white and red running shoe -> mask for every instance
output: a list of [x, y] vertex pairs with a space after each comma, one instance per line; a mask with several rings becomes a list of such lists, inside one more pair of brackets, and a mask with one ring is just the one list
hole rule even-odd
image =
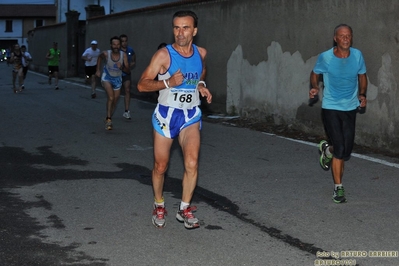
[[167, 212], [164, 206], [160, 206], [154, 205], [152, 220], [153, 225], [158, 228], [162, 228], [165, 227], [166, 224], [165, 215], [167, 215]]
[[176, 219], [180, 222], [184, 222], [184, 224], [185, 228], [190, 229], [200, 228], [199, 220], [194, 216], [192, 212], [196, 211], [196, 206], [188, 206], [188, 207], [182, 210], [178, 210], [177, 214], [176, 215]]

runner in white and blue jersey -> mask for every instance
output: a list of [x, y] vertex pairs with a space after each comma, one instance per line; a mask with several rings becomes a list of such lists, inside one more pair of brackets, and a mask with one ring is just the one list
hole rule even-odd
[[[107, 115], [105, 119], [105, 128], [108, 130], [112, 130], [113, 127], [112, 122], [112, 116], [116, 107], [116, 105], [120, 95], [120, 89], [122, 85], [122, 71], [125, 71], [126, 73], [130, 73], [130, 69], [128, 67], [128, 62], [127, 55], [122, 51], [120, 51], [120, 41], [119, 37], [115, 36], [110, 39], [111, 49], [104, 51], [98, 56], [96, 76], [101, 77], [101, 82], [107, 94], [107, 100], [106, 109]], [[102, 64], [101, 63], [105, 59], [102, 76], [100, 68]]]
[[199, 227], [199, 221], [193, 214], [197, 207], [190, 205], [198, 177], [198, 160], [200, 145], [201, 111], [199, 107], [200, 103], [200, 95], [205, 98], [209, 105], [212, 100], [212, 95], [206, 86], [205, 81], [206, 69], [205, 60], [207, 52], [204, 48], [194, 45], [192, 40], [197, 33], [197, 27], [198, 19], [195, 13], [191, 11], [179, 11], [173, 15], [173, 31], [175, 39], [174, 43], [158, 50], [153, 56], [149, 65], [142, 75], [138, 83], [138, 91], [143, 92], [152, 92], [159, 91], [158, 103], [153, 114], [152, 120], [154, 131], [154, 167], [152, 173], [152, 178], [154, 198], [154, 205], [152, 217], [152, 223], [157, 227], [164, 227], [166, 211], [163, 195], [164, 178], [169, 162], [170, 151], [174, 138], [178, 138], [183, 154], [185, 170], [183, 176], [183, 186], [182, 199], [176, 215], [177, 220], [184, 223], [185, 227], [189, 229]]

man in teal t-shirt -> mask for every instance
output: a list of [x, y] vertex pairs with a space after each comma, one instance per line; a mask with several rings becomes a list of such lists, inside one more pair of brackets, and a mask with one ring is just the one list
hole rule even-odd
[[312, 88], [309, 92], [309, 96], [312, 100], [319, 92], [319, 75], [323, 75], [323, 79], [324, 85], [322, 103], [322, 112], [324, 127], [326, 130], [328, 140], [322, 140], [319, 145], [319, 149], [321, 153], [319, 163], [325, 171], [331, 168], [334, 184], [333, 201], [336, 203], [344, 203], [346, 200], [342, 181], [344, 170], [344, 161], [349, 160], [354, 145], [356, 118], [358, 107], [365, 108], [367, 103], [366, 94], [368, 80], [367, 82], [366, 68], [363, 56], [360, 50], [352, 47], [352, 42], [353, 32], [351, 27], [345, 24], [339, 24], [334, 31], [334, 39], [336, 46], [320, 54], [311, 75], [310, 80]]

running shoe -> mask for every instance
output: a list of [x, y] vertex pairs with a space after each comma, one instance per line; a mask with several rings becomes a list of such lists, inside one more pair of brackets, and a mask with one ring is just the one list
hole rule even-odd
[[131, 111], [128, 111], [123, 113], [123, 117], [130, 120], [131, 119], [130, 112]]
[[328, 170], [330, 169], [332, 159], [332, 155], [330, 155], [330, 157], [326, 155], [326, 150], [329, 146], [328, 142], [326, 140], [322, 140], [319, 144], [318, 146], [321, 153], [319, 161], [322, 168], [327, 171]]
[[185, 228], [190, 229], [200, 228], [199, 220], [196, 218], [194, 216], [192, 212], [196, 211], [196, 206], [188, 206], [188, 207], [182, 210], [178, 210], [177, 214], [176, 215], [176, 219], [180, 222], [184, 222], [184, 224]]
[[58, 90], [60, 88], [57, 86], [56, 85], [55, 90]]
[[22, 85], [21, 88], [23, 90], [26, 88], [24, 87], [26, 86]]
[[154, 207], [152, 215], [152, 222], [154, 226], [158, 228], [162, 228], [165, 227], [166, 224], [165, 215], [167, 215], [167, 212], [164, 206], [158, 206], [154, 204]]
[[92, 99], [96, 98], [96, 93], [94, 92], [92, 92], [91, 97]]
[[105, 129], [108, 130], [112, 130], [112, 120], [108, 118], [108, 119], [105, 120]]
[[341, 186], [339, 187], [336, 188], [338, 189], [335, 189], [333, 193], [333, 197], [332, 198], [335, 203], [345, 203], [346, 201], [345, 195], [345, 191], [343, 187]]

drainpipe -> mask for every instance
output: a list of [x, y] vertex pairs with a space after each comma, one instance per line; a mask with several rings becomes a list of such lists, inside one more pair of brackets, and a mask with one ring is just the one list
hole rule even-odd
[[57, 7], [59, 12], [58, 19], [57, 23], [61, 23], [62, 17], [61, 17], [62, 15], [62, 11], [61, 13], [62, 7], [62, 0], [58, 0], [58, 5]]

